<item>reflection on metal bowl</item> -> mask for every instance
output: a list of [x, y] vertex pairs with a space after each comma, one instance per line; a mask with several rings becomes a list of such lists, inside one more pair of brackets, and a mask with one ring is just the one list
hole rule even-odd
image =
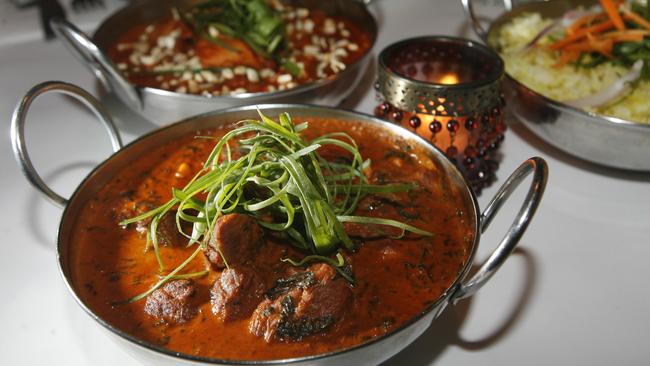
[[168, 17], [173, 6], [186, 7], [191, 4], [191, 0], [146, 0], [131, 3], [108, 17], [99, 27], [91, 39], [66, 20], [56, 20], [51, 23], [58, 36], [83, 64], [88, 67], [105, 89], [114, 93], [130, 108], [157, 124], [166, 124], [194, 115], [228, 107], [266, 103], [310, 103], [328, 106], [338, 105], [356, 86], [366, 70], [377, 34], [377, 24], [362, 1], [336, 0], [324, 2], [313, 0], [299, 0], [285, 1], [290, 5], [312, 9], [319, 9], [331, 16], [340, 16], [348, 19], [369, 35], [370, 46], [362, 57], [334, 76], [300, 85], [295, 88], [271, 92], [249, 93], [219, 96], [207, 96], [179, 93], [156, 88], [136, 86], [124, 78], [107, 55], [107, 50], [125, 30], [139, 24], [148, 24]]
[[[548, 98], [536, 92], [508, 75], [505, 82], [504, 90], [509, 102], [508, 107], [511, 113], [533, 132], [548, 143], [570, 154], [591, 162], [605, 166], [640, 171], [650, 171], [650, 160], [648, 156], [650, 144], [650, 124], [639, 123], [612, 117], [603, 116], [587, 112]], [[490, 46], [495, 48], [497, 35], [502, 27], [516, 17], [524, 13], [538, 13], [547, 18], [558, 18], [569, 10], [582, 6], [589, 7], [598, 2], [593, 0], [578, 0], [564, 1], [554, 0], [521, 4], [512, 9], [510, 1], [504, 1], [507, 11], [491, 23], [487, 31], [482, 27], [473, 11], [472, 0], [462, 0], [463, 4], [477, 34]]]

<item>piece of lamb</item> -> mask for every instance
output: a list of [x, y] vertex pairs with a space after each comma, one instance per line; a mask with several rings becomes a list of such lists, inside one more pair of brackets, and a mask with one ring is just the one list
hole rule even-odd
[[252, 217], [241, 214], [229, 214], [223, 216], [218, 219], [212, 236], [209, 243], [206, 248], [205, 253], [206, 257], [211, 264], [218, 269], [225, 268], [224, 257], [229, 267], [247, 263], [253, 258], [254, 254], [263, 243], [263, 233], [262, 229]]
[[[183, 246], [187, 244], [188, 240], [178, 229], [176, 221], [176, 211], [167, 212], [159, 221], [156, 232], [160, 243], [169, 246]], [[190, 233], [192, 229], [185, 225], [184, 230], [186, 233]]]
[[198, 313], [198, 308], [190, 301], [195, 292], [194, 283], [190, 280], [184, 279], [167, 282], [163, 287], [156, 290], [148, 296], [146, 302], [144, 310], [147, 314], [169, 323], [183, 323], [191, 319]]
[[258, 303], [262, 300], [266, 287], [263, 281], [257, 273], [252, 269], [245, 267], [231, 267], [222, 271], [210, 291], [212, 308], [213, 313], [221, 320], [227, 321], [246, 318], [251, 315]]
[[[161, 217], [158, 223], [157, 230], [158, 241], [163, 245], [170, 246], [187, 244], [188, 239], [179, 232], [176, 222], [176, 210], [171, 210]], [[151, 210], [158, 206], [158, 204], [150, 201], [144, 200], [135, 202], [133, 198], [126, 196], [114, 211], [117, 222], [122, 221], [142, 214]], [[144, 237], [150, 228], [151, 218], [138, 221], [134, 225], [137, 232]], [[182, 221], [184, 232], [191, 233], [191, 226]]]
[[[353, 298], [352, 290], [344, 279], [336, 277], [335, 271], [328, 264], [316, 264], [309, 267], [306, 271], [300, 272], [286, 279], [279, 280], [274, 288], [268, 293], [269, 297], [259, 304], [249, 322], [249, 331], [256, 336], [263, 337], [266, 342], [279, 341], [298, 341], [309, 335], [324, 331], [338, 321], [342, 319]], [[287, 282], [292, 285], [286, 287]]]

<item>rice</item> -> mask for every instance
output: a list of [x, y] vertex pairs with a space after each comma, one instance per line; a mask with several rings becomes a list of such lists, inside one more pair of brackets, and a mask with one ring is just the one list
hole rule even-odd
[[[539, 13], [527, 13], [515, 18], [508, 24], [502, 27], [498, 36], [496, 45], [500, 50], [506, 65], [507, 73], [530, 88], [547, 97], [559, 101], [566, 101], [585, 97], [594, 94], [607, 87], [628, 72], [627, 68], [607, 62], [592, 68], [584, 68], [569, 64], [559, 67], [554, 67], [558, 60], [558, 55], [542, 46], [552, 43], [551, 38], [556, 35], [551, 34], [541, 39], [535, 47], [525, 52], [520, 51], [529, 42], [543, 29], [552, 23], [552, 19], [543, 19]], [[585, 110], [596, 113], [644, 123], [650, 123], [650, 81], [641, 81], [637, 87], [620, 98], [611, 102], [607, 105], [595, 108], [585, 108]]]

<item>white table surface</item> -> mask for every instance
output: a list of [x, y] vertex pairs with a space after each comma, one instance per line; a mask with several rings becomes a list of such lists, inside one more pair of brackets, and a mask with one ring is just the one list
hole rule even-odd
[[[650, 358], [650, 268], [650, 173], [632, 173], [601, 168], [575, 159], [540, 141], [515, 120], [509, 120], [497, 182], [479, 198], [483, 207], [512, 170], [530, 156], [543, 156], [550, 166], [549, 182], [542, 205], [514, 254], [484, 288], [473, 297], [447, 309], [421, 338], [386, 363], [390, 365], [516, 365], [647, 365]], [[2, 251], [0, 258], [0, 365], [134, 365], [138, 364], [116, 344], [72, 300], [59, 274], [55, 254], [56, 231], [62, 212], [27, 184], [11, 154], [9, 135], [10, 117], [16, 102], [32, 86], [45, 80], [63, 80], [77, 84], [98, 96], [99, 88], [91, 76], [57, 41], [42, 42], [35, 9], [17, 11], [5, 0], [0, 3], [0, 119], [3, 132], [0, 138], [0, 232]], [[92, 167], [110, 154], [110, 145], [100, 125], [84, 109], [60, 96], [45, 96], [37, 100], [28, 119], [27, 143], [36, 167], [56, 191], [67, 197]], [[381, 27], [374, 54], [390, 43], [415, 35], [444, 34], [470, 36], [460, 5], [456, 1], [380, 0], [371, 6]], [[523, 197], [523, 187], [507, 203], [482, 239], [478, 259], [486, 258], [513, 218]], [[124, 111], [119, 105], [112, 105], [126, 142], [156, 127]], [[371, 86], [373, 77], [371, 69], [365, 83], [345, 106], [369, 113], [376, 103]], [[89, 31], [122, 1], [107, 1], [107, 9], [71, 15], [71, 19]], [[488, 4], [487, 11], [499, 11]]]

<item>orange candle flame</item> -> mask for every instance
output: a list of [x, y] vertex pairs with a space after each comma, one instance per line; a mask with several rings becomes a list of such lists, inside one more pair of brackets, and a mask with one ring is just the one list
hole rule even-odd
[[448, 73], [450, 74], [446, 74], [437, 82], [440, 84], [451, 85], [456, 84], [460, 81], [459, 80], [458, 76], [454, 73]]

